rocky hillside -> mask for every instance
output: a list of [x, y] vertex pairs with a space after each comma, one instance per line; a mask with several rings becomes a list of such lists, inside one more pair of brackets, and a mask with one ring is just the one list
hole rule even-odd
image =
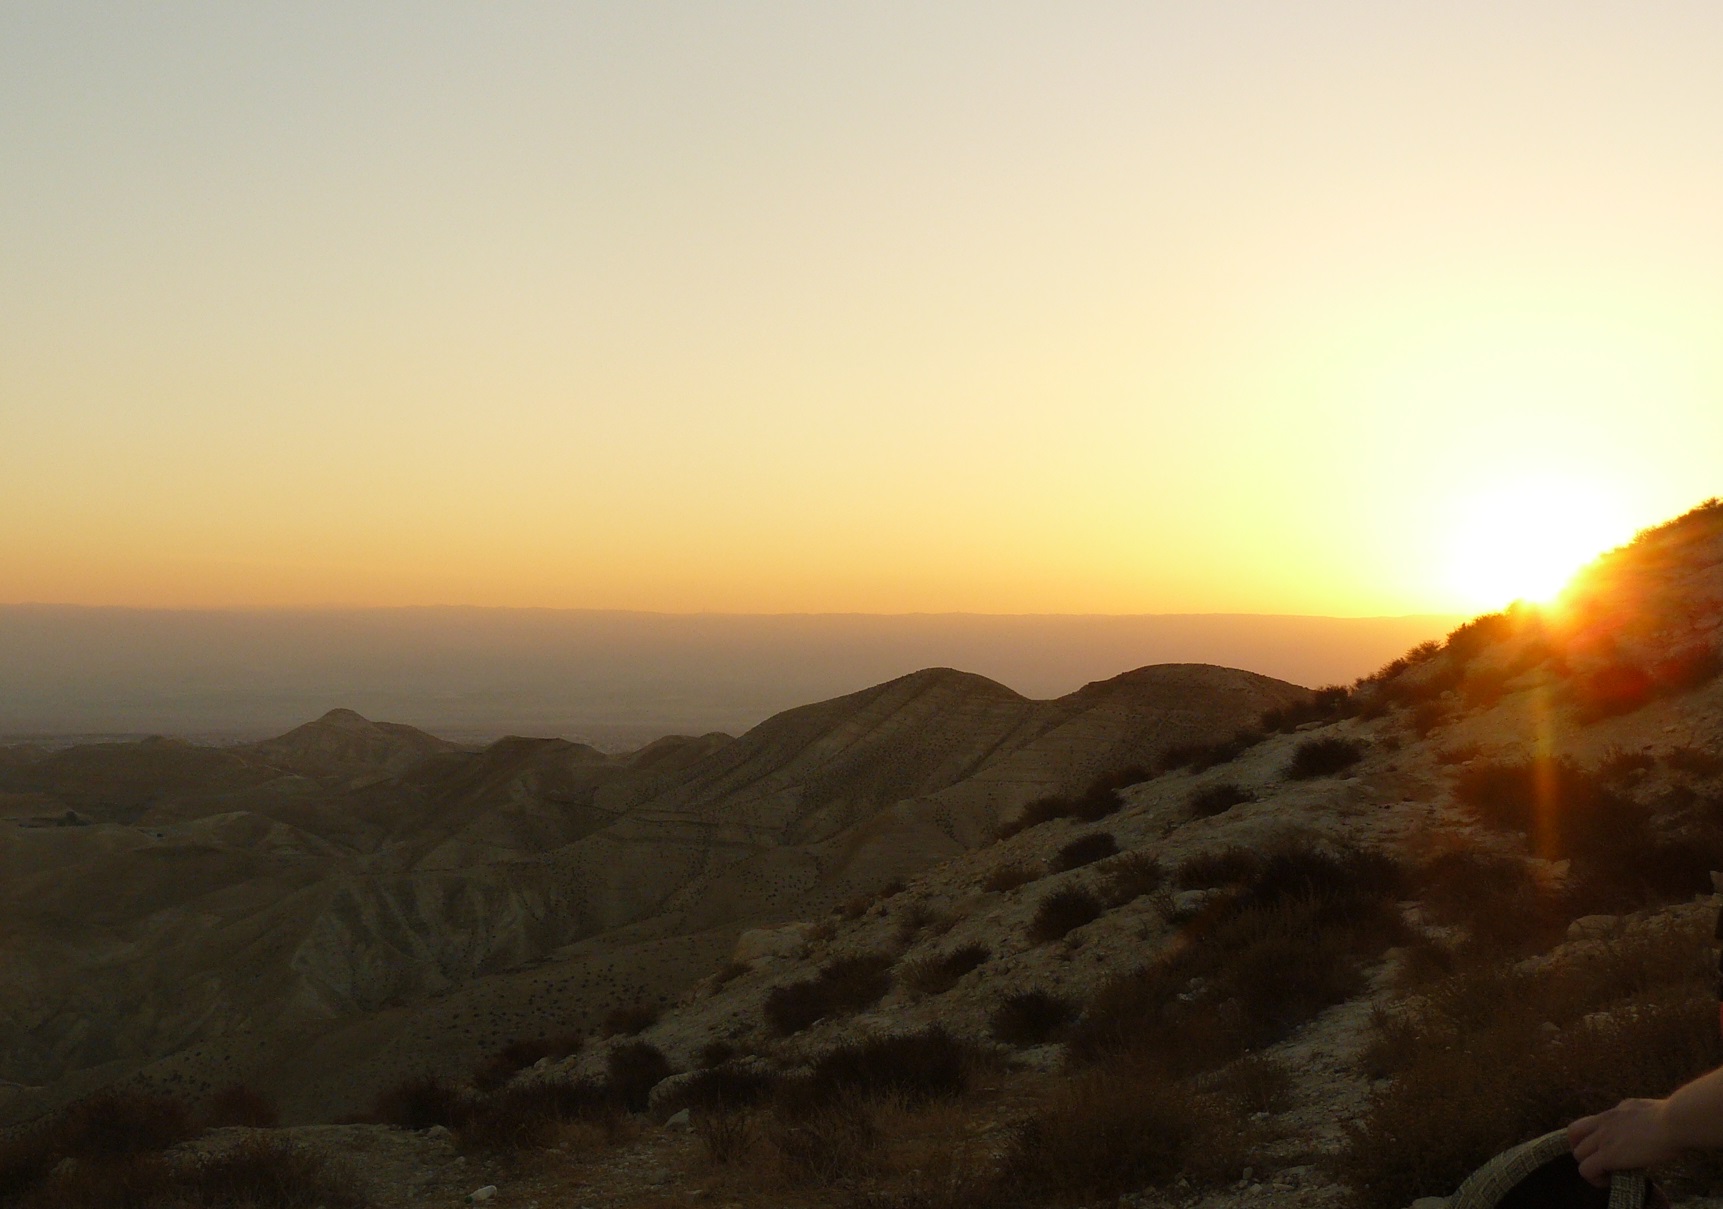
[[610, 1011], [666, 1002], [721, 965], [741, 929], [803, 918], [989, 841], [999, 820], [1038, 796], [1076, 791], [1111, 769], [1153, 762], [1167, 747], [1226, 737], [1264, 711], [1307, 698], [1299, 687], [1228, 669], [1177, 665], [1141, 670], [1054, 701], [1030, 701], [984, 679], [940, 668], [778, 716], [742, 737], [670, 738], [623, 757], [558, 740], [506, 739], [475, 751], [341, 709], [269, 742], [218, 750], [163, 739], [47, 752], [12, 748], [0, 762], [0, 949], [9, 976], [0, 989], [0, 1111], [17, 1119], [128, 1076], [194, 1096], [240, 1079], [282, 1101], [291, 1119], [324, 1119], [365, 1109], [381, 1088], [415, 1070], [460, 1071], [520, 1035], [591, 1029]]

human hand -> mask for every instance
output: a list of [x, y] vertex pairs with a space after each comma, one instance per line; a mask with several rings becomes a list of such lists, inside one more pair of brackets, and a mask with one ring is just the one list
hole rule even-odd
[[1567, 1137], [1582, 1176], [1595, 1186], [1606, 1187], [1610, 1172], [1643, 1168], [1672, 1157], [1677, 1149], [1670, 1142], [1666, 1119], [1666, 1100], [1629, 1099], [1602, 1113], [1579, 1119], [1568, 1126]]

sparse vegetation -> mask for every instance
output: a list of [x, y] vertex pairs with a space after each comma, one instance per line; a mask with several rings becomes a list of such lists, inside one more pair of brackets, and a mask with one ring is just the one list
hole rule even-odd
[[422, 1130], [438, 1125], [453, 1128], [463, 1120], [469, 1105], [467, 1095], [451, 1082], [435, 1075], [420, 1075], [405, 1080], [387, 1089], [378, 1096], [372, 1108], [371, 1119], [376, 1122], [414, 1130]]
[[960, 1095], [968, 1086], [968, 1070], [976, 1059], [972, 1049], [938, 1026], [916, 1032], [873, 1036], [835, 1048], [817, 1058], [812, 1068], [810, 1091], [815, 1098], [825, 1103], [849, 1095], [891, 1095], [914, 1099]]
[[1034, 989], [1010, 995], [1000, 1002], [989, 1017], [990, 1034], [1002, 1043], [1018, 1047], [1035, 1046], [1051, 1041], [1076, 1013], [1069, 1001], [1040, 989]]
[[472, 1077], [474, 1085], [481, 1090], [488, 1090], [502, 1085], [520, 1071], [531, 1067], [542, 1059], [561, 1060], [579, 1052], [586, 1038], [579, 1034], [563, 1035], [513, 1042], [477, 1068]]
[[606, 1057], [609, 1094], [629, 1111], [642, 1112], [647, 1108], [647, 1097], [653, 1086], [674, 1072], [667, 1058], [657, 1047], [643, 1041], [632, 1041], [614, 1047]]
[[604, 1017], [599, 1028], [599, 1036], [606, 1038], [621, 1036], [634, 1036], [655, 1024], [661, 1015], [659, 1009], [651, 1004], [640, 1003], [611, 1009]]
[[1117, 843], [1110, 833], [1101, 832], [1087, 834], [1076, 838], [1061, 847], [1050, 864], [1054, 872], [1063, 872], [1079, 868], [1114, 855], [1118, 853]]
[[1237, 805], [1254, 800], [1254, 795], [1233, 782], [1223, 782], [1208, 786], [1194, 793], [1189, 800], [1189, 812], [1193, 818], [1208, 818], [1221, 814]]
[[1005, 865], [994, 870], [981, 882], [981, 888], [985, 891], [993, 893], [1005, 893], [1037, 880], [1046, 875], [1047, 871], [1043, 868], [1018, 862]]
[[1121, 789], [1152, 779], [1153, 774], [1146, 769], [1133, 766], [1096, 778], [1083, 792], [1072, 796], [1053, 795], [1034, 800], [1025, 805], [1016, 817], [1000, 827], [997, 837], [1003, 839], [1054, 820], [1068, 818], [1086, 822], [1096, 822], [1115, 813], [1124, 806]]
[[265, 1129], [278, 1127], [280, 1123], [279, 1109], [271, 1098], [244, 1084], [234, 1084], [222, 1089], [209, 1098], [201, 1115], [201, 1123], [207, 1128], [230, 1126], [240, 1126]]
[[1085, 1061], [1138, 1050], [1157, 1055], [1171, 1076], [1183, 1076], [1215, 1068], [1279, 1040], [1323, 1008], [1352, 996], [1363, 986], [1361, 965], [1406, 935], [1396, 904], [1403, 885], [1398, 867], [1379, 855], [1353, 849], [1331, 850], [1308, 843], [1290, 843], [1259, 858], [1243, 880], [1203, 909], [1184, 929], [1184, 940], [1156, 961], [1105, 983], [1088, 1005], [1071, 1036], [1072, 1055]]
[[981, 944], [965, 944], [942, 954], [928, 956], [904, 963], [898, 974], [905, 985], [927, 994], [942, 994], [952, 988], [962, 977], [988, 960], [992, 955], [991, 950]]
[[1033, 1204], [1074, 1205], [1110, 1201], [1122, 1193], [1170, 1183], [1181, 1175], [1198, 1184], [1237, 1179], [1244, 1162], [1243, 1146], [1251, 1130], [1218, 1098], [1201, 1095], [1151, 1065], [1131, 1064], [1086, 1071], [1061, 1084], [1014, 1136], [1002, 1166], [1002, 1184]]
[[1700, 926], [1651, 932], [1535, 968], [1494, 959], [1469, 965], [1431, 989], [1408, 1010], [1379, 1016], [1370, 1065], [1392, 1081], [1376, 1095], [1336, 1167], [1366, 1209], [1398, 1209], [1416, 1196], [1446, 1193], [1483, 1160], [1505, 1147], [1632, 1096], [1658, 1095], [1723, 1060], [1708, 969], [1710, 950]]
[[1127, 852], [1110, 859], [1100, 867], [1102, 892], [1107, 904], [1113, 907], [1121, 906], [1160, 889], [1165, 879], [1164, 870], [1157, 859], [1145, 852]]
[[1333, 776], [1356, 764], [1363, 758], [1363, 746], [1357, 742], [1337, 737], [1324, 737], [1304, 740], [1296, 746], [1286, 774], [1296, 780]]
[[1034, 943], [1045, 943], [1062, 938], [1073, 930], [1098, 919], [1105, 909], [1103, 905], [1089, 890], [1073, 886], [1054, 891], [1041, 899], [1028, 928], [1028, 936]]
[[1182, 768], [1196, 773], [1231, 762], [1267, 738], [1264, 730], [1239, 730], [1231, 739], [1214, 743], [1177, 745], [1167, 748], [1160, 757], [1159, 764], [1162, 770], [1167, 771]]
[[821, 1019], [861, 1010], [878, 1002], [890, 988], [892, 959], [888, 954], [870, 954], [837, 959], [824, 965], [815, 978], [774, 987], [767, 997], [764, 1010], [768, 1022], [779, 1035], [795, 1034]]

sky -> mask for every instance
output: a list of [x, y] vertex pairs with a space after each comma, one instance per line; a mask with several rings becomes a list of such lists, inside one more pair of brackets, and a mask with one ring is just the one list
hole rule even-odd
[[20, 0], [0, 7], [0, 601], [186, 607], [441, 604], [727, 612], [1276, 613], [1369, 616], [1495, 608], [1580, 559], [1723, 490], [1723, 5], [1673, 2], [889, 3], [85, 4]]

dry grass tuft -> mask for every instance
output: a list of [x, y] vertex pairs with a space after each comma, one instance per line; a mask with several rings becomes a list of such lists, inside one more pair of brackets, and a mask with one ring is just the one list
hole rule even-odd
[[1160, 889], [1165, 879], [1164, 871], [1158, 860], [1145, 852], [1127, 852], [1109, 860], [1100, 868], [1102, 894], [1109, 906], [1121, 906]]
[[1046, 876], [1047, 870], [1039, 866], [1033, 866], [1019, 862], [1002, 866], [992, 871], [981, 883], [981, 887], [984, 891], [992, 893], [1006, 893]]
[[1117, 854], [1119, 850], [1113, 834], [1098, 832], [1077, 837], [1060, 848], [1051, 863], [1053, 872], [1064, 872], [1085, 866]]
[[993, 953], [986, 946], [973, 943], [964, 945], [942, 954], [929, 956], [903, 963], [899, 971], [899, 977], [904, 984], [925, 994], [942, 994], [954, 987], [961, 978], [990, 959]]
[[1072, 886], [1056, 890], [1041, 899], [1028, 928], [1028, 937], [1035, 943], [1045, 943], [1062, 938], [1070, 932], [1099, 918], [1104, 910], [1104, 905], [1089, 891], [1081, 887]]
[[1633, 1096], [1658, 1096], [1722, 1060], [1705, 935], [1697, 927], [1644, 934], [1581, 954], [1570, 953], [1538, 966], [1491, 959], [1463, 968], [1401, 1012], [1377, 1014], [1375, 1039], [1366, 1057], [1373, 1074], [1390, 1076], [1337, 1161], [1336, 1171], [1366, 1209], [1397, 1209], [1417, 1196], [1448, 1194], [1470, 1170], [1501, 1149]]
[[1218, 816], [1237, 805], [1255, 800], [1255, 795], [1232, 782], [1224, 782], [1206, 787], [1192, 795], [1187, 806], [1192, 818], [1206, 818]]
[[1076, 1013], [1069, 1001], [1040, 989], [1032, 989], [1007, 996], [994, 1010], [989, 1017], [990, 1034], [998, 1041], [1018, 1048], [1044, 1044], [1054, 1039]]
[[1336, 737], [1322, 737], [1303, 741], [1297, 745], [1287, 769], [1288, 778], [1298, 780], [1332, 776], [1358, 763], [1364, 755], [1363, 746], [1357, 742]]
[[870, 954], [837, 959], [826, 964], [814, 978], [775, 987], [768, 994], [764, 1007], [768, 1024], [781, 1036], [799, 1032], [821, 1019], [862, 1010], [878, 1002], [890, 988], [892, 959], [889, 954]]
[[968, 1086], [969, 1070], [978, 1059], [974, 1050], [937, 1025], [914, 1033], [876, 1035], [832, 1049], [815, 1060], [806, 1094], [821, 1104], [854, 1095], [876, 1096], [891, 1095], [910, 1101], [960, 1095]]

